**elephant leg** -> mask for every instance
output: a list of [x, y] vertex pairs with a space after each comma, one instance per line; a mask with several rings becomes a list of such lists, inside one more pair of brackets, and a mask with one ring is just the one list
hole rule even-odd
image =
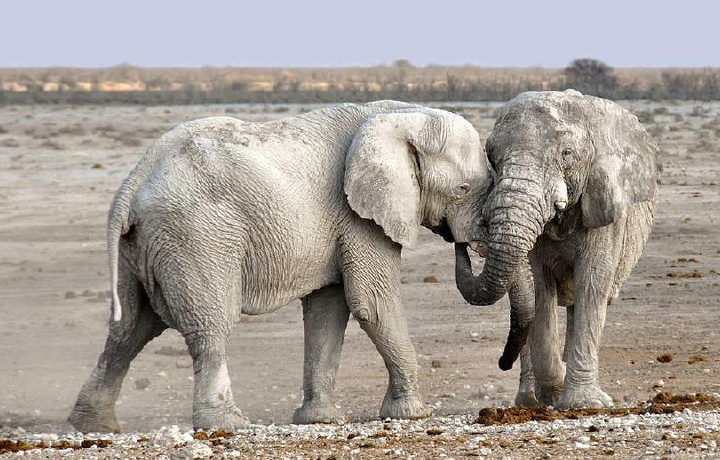
[[574, 332], [574, 305], [568, 305], [566, 308], [566, 334], [564, 348], [563, 357], [563, 361], [567, 363], [570, 347], [573, 338]]
[[[577, 263], [575, 269], [575, 301], [572, 317], [573, 325], [571, 339], [566, 351], [567, 371], [563, 393], [558, 406], [564, 408], [597, 407], [613, 407], [612, 398], [599, 387], [599, 363], [598, 358], [600, 341], [605, 321], [607, 301], [612, 285], [612, 276], [617, 263], [617, 252], [613, 250], [614, 242], [608, 229], [603, 232], [596, 232], [587, 245], [588, 249], [584, 250], [585, 258]], [[594, 250], [591, 248], [603, 248]]]
[[184, 337], [193, 360], [194, 380], [193, 411], [193, 426], [196, 430], [201, 429], [208, 430], [216, 428], [233, 429], [246, 427], [250, 422], [236, 406], [233, 398], [226, 357], [226, 346], [227, 336], [219, 336], [216, 332], [212, 331], [208, 333], [200, 333], [188, 334]]
[[535, 283], [536, 311], [531, 334], [531, 360], [535, 381], [536, 397], [541, 404], [548, 405], [555, 405], [562, 394], [565, 370], [560, 351], [560, 340], [557, 326], [558, 320], [558, 311], [556, 285], [554, 278], [545, 272], [544, 276], [536, 276]]
[[363, 307], [359, 307], [353, 310], [353, 314], [359, 322], [361, 327], [371, 339], [382, 357], [389, 374], [389, 384], [379, 414], [381, 418], [406, 419], [416, 419], [428, 417], [430, 413], [419, 392], [418, 383], [418, 366], [415, 351], [410, 339], [403, 309], [398, 305], [384, 305], [375, 309], [368, 315]]
[[121, 432], [115, 413], [115, 403], [119, 395], [123, 380], [133, 359], [149, 341], [163, 332], [167, 327], [152, 309], [143, 287], [127, 267], [120, 265], [118, 290], [123, 311], [122, 321], [109, 323], [109, 334], [103, 351], [92, 374], [83, 386], [68, 420], [77, 430], [84, 432]]
[[[198, 257], [188, 266], [178, 264], [172, 267], [172, 271], [161, 272], [158, 278], [160, 290], [155, 293], [162, 298], [157, 301], [166, 305], [167, 310], [178, 330], [183, 336], [193, 361], [194, 381], [193, 404], [193, 428], [207, 430], [216, 428], [233, 429], [246, 427], [250, 422], [235, 405], [226, 359], [226, 345], [236, 317], [240, 309], [237, 300], [237, 283], [229, 275], [217, 272], [216, 267], [205, 267], [201, 264], [206, 260]], [[168, 263], [159, 265], [169, 269]]]
[[335, 379], [339, 364], [345, 331], [349, 317], [349, 311], [345, 299], [345, 293], [342, 285], [332, 285], [311, 293], [303, 299], [304, 341], [304, 356], [303, 385], [304, 397], [302, 406], [294, 412], [293, 423], [333, 423], [344, 420], [334, 404], [333, 396]]
[[414, 347], [410, 339], [405, 315], [400, 300], [400, 247], [389, 239], [371, 222], [367, 222], [373, 228], [350, 242], [345, 241], [342, 250], [343, 271], [346, 299], [350, 311], [371, 340], [382, 357], [389, 374], [389, 384], [380, 411], [380, 418], [417, 419], [429, 416], [430, 412], [424, 403], [418, 389], [418, 378], [419, 368]]
[[526, 344], [523, 348], [520, 354], [520, 366], [521, 364], [519, 387], [515, 400], [515, 406], [522, 407], [534, 407], [540, 405], [535, 394], [535, 379], [532, 366], [530, 345]]

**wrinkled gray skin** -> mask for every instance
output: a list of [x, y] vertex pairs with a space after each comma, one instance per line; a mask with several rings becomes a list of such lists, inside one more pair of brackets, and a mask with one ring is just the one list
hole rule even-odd
[[329, 422], [342, 418], [333, 404], [333, 387], [348, 317], [353, 314], [381, 354], [389, 373], [389, 385], [380, 410], [380, 417], [417, 418], [430, 415], [418, 390], [418, 367], [400, 298], [400, 257], [402, 247], [414, 243], [420, 224], [459, 242], [476, 240], [481, 212], [475, 203], [484, 200], [492, 179], [476, 130], [462, 118], [447, 112], [390, 101], [359, 105], [341, 105], [274, 122], [252, 123], [226, 117], [195, 120], [178, 126], [154, 143], [117, 192], [109, 214], [108, 240], [113, 286], [113, 318], [104, 352], [82, 390], [68, 420], [80, 431], [119, 431], [114, 406], [129, 364], [146, 343], [170, 326], [183, 334], [193, 360], [194, 375], [193, 425], [197, 429], [241, 427], [249, 423], [234, 403], [226, 361], [226, 341], [240, 313], [255, 315], [273, 311], [295, 299], [302, 298], [305, 336], [304, 401], [292, 418], [296, 423]]
[[[549, 404], [559, 408], [612, 406], [612, 399], [600, 388], [598, 376], [598, 349], [604, 324], [607, 304], [613, 301], [638, 260], [651, 230], [659, 167], [657, 146], [634, 116], [615, 103], [569, 90], [564, 92], [530, 92], [521, 94], [504, 106], [486, 144], [486, 151], [496, 173], [495, 184], [485, 204], [485, 220], [488, 226], [488, 257], [482, 274], [475, 278], [471, 272], [465, 245], [456, 245], [456, 264], [458, 287], [471, 304], [485, 304], [509, 287], [513, 322], [507, 344], [522, 345], [529, 320], [535, 314], [530, 334], [530, 350], [523, 351], [520, 389], [515, 403], [522, 405]], [[564, 352], [561, 353], [557, 325], [557, 305], [568, 306], [568, 323]], [[526, 285], [534, 280], [534, 292], [528, 292]]]

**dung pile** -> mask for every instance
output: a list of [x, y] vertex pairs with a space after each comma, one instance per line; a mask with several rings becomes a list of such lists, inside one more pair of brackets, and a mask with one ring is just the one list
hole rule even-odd
[[667, 392], [660, 392], [650, 400], [638, 403], [636, 407], [620, 408], [598, 408], [574, 409], [555, 411], [547, 407], [538, 407], [482, 408], [474, 422], [483, 425], [492, 425], [515, 424], [533, 421], [550, 421], [562, 419], [577, 419], [581, 417], [600, 415], [615, 416], [621, 416], [645, 414], [668, 414], [681, 411], [686, 408], [697, 410], [704, 410], [720, 408], [720, 399], [716, 396], [702, 393], [677, 395]]

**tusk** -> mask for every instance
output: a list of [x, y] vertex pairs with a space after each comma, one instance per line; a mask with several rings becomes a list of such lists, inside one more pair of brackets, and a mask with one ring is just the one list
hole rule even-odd
[[477, 241], [473, 241], [468, 243], [468, 246], [482, 258], [486, 258], [488, 254], [488, 247], [484, 244], [481, 242]]

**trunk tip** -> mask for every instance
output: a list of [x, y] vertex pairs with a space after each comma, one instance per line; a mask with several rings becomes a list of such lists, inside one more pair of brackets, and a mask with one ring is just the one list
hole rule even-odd
[[517, 358], [517, 357], [513, 358], [504, 354], [500, 358], [498, 363], [499, 367], [502, 371], [507, 371], [511, 369], [512, 369], [514, 363]]

